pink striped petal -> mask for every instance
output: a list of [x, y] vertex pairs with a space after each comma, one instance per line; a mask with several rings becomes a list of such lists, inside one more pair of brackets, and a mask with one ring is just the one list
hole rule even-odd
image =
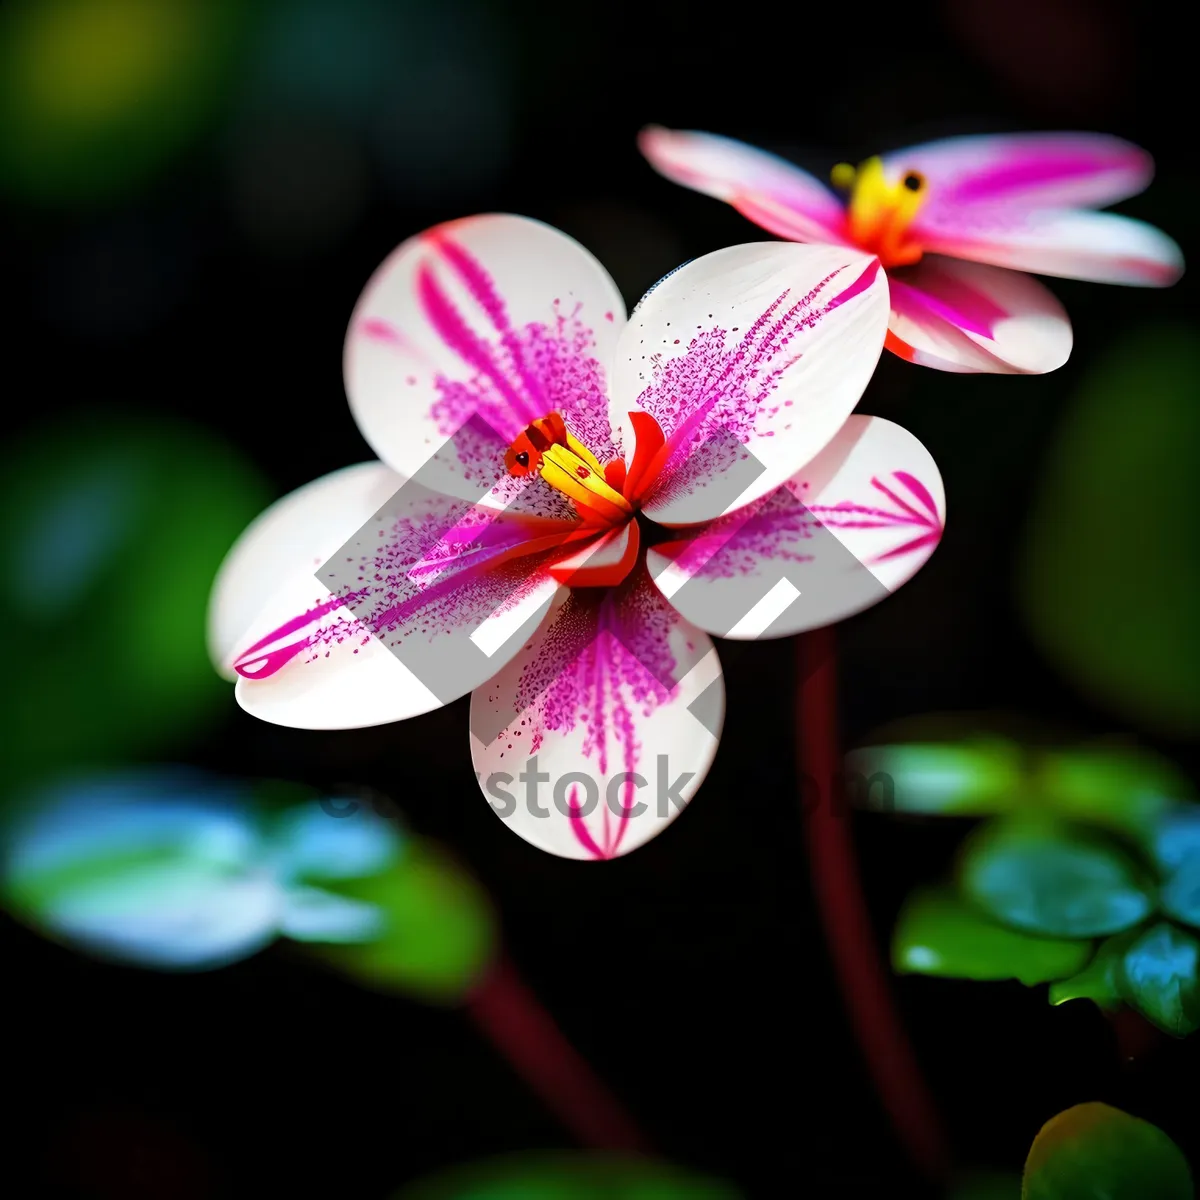
[[339, 506], [344, 520], [342, 535], [319, 565], [304, 561], [302, 569], [285, 572], [279, 587], [239, 639], [229, 661], [239, 676], [235, 695], [243, 708], [262, 720], [298, 728], [340, 729], [382, 724], [420, 714], [465, 695], [518, 652], [560, 589], [548, 570], [561, 555], [573, 552], [588, 537], [577, 522], [562, 522], [470, 505], [469, 501], [429, 492], [412, 480], [361, 516], [364, 489], [350, 487], [353, 477], [343, 487], [313, 487], [290, 498], [297, 531], [305, 509], [324, 521]]
[[519, 656], [471, 696], [471, 753], [480, 785], [497, 815], [515, 832], [542, 850], [568, 858], [600, 861], [623, 855], [652, 839], [674, 819], [699, 788], [715, 756], [724, 710], [724, 681], [712, 641], [669, 608], [640, 568], [620, 589], [575, 591], [546, 620]]
[[889, 276], [892, 309], [887, 347], [908, 361], [958, 373], [1043, 373], [1061, 367], [1070, 354], [1073, 338], [1070, 322], [1060, 303], [1045, 286], [1027, 275], [994, 267], [935, 256], [927, 256], [914, 267], [895, 269]]
[[867, 608], [906, 582], [929, 558], [943, 534], [945, 503], [941, 478], [927, 449], [906, 430], [882, 418], [852, 415], [826, 449], [798, 475], [774, 493], [675, 542], [662, 544], [648, 551], [647, 566], [661, 591], [689, 621], [713, 634], [734, 639], [778, 638], [827, 625]]
[[301, 580], [310, 588], [313, 573], [346, 540], [347, 536], [371, 517], [400, 487], [403, 479], [381, 463], [367, 462], [336, 471], [304, 486], [278, 500], [253, 521], [230, 550], [217, 573], [210, 595], [208, 613], [208, 642], [211, 657], [219, 672], [234, 682], [238, 677], [231, 664], [237, 652], [249, 642], [245, 634], [273, 595], [290, 581]]
[[442, 224], [406, 241], [379, 268], [366, 287], [350, 321], [344, 355], [346, 385], [354, 417], [367, 440], [383, 460], [405, 475], [413, 475], [450, 437], [470, 422], [451, 450], [435, 460], [429, 482], [444, 492], [473, 497], [505, 474], [501, 452], [529, 422], [558, 410], [579, 438], [603, 460], [617, 454], [607, 423], [607, 366], [626, 316], [621, 296], [603, 267], [576, 241], [540, 222], [514, 216], [486, 215]]
[[930, 252], [1045, 275], [1127, 285], [1166, 286], [1177, 280], [1184, 268], [1181, 248], [1164, 233], [1145, 223], [1111, 213], [1061, 209], [1024, 210], [1007, 207], [965, 206], [954, 211], [920, 212], [911, 233]]
[[1139, 193], [1148, 185], [1153, 173], [1153, 161], [1145, 151], [1117, 137], [1092, 133], [1056, 132], [1046, 133], [952, 137], [900, 150], [884, 156], [885, 171], [893, 178], [915, 170], [925, 176], [929, 187], [926, 205], [930, 212], [950, 213], [965, 205], [1011, 204], [1020, 209], [1035, 207], [1103, 207]]
[[616, 429], [635, 408], [650, 413], [666, 436], [666, 444], [647, 477], [657, 480], [642, 504], [655, 522], [675, 526], [707, 521], [770, 492], [818, 454], [857, 404], [874, 370], [886, 331], [888, 300], [887, 280], [876, 258], [848, 248], [784, 243], [760, 243], [726, 248], [689, 263], [659, 284], [638, 307], [620, 340], [614, 368], [613, 424]]
[[793, 240], [842, 243], [845, 220], [843, 203], [817, 179], [783, 159], [732, 139], [696, 131], [674, 131], [651, 125], [639, 133], [639, 148], [654, 168], [668, 179], [728, 202], [771, 232]]

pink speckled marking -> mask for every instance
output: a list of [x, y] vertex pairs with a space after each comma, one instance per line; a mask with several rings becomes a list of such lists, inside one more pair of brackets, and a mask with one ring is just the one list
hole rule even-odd
[[[529, 422], [559, 410], [577, 436], [602, 459], [617, 456], [608, 419], [604, 372], [596, 357], [595, 331], [583, 320], [582, 305], [565, 306], [559, 298], [547, 299], [547, 320], [530, 322], [519, 328], [513, 325], [504, 301], [483, 265], [442, 228], [431, 232], [425, 239], [431, 255], [416, 268], [415, 287], [422, 313], [441, 342], [469, 369], [464, 378], [438, 373], [433, 381], [438, 397], [429, 412], [440, 434], [455, 437], [455, 448], [466, 477], [490, 485], [505, 475], [493, 439], [474, 436], [468, 423], [476, 415], [509, 444]], [[438, 268], [448, 269], [464, 285], [471, 299], [470, 312], [461, 311], [439, 278]], [[369, 336], [384, 337], [383, 322], [371, 318], [360, 326]], [[386, 340], [401, 336], [393, 330]]]
[[787, 429], [793, 417], [788, 404], [775, 402], [772, 395], [787, 370], [802, 356], [792, 343], [829, 313], [868, 290], [882, 267], [874, 258], [848, 285], [823, 303], [818, 303], [833, 281], [848, 268], [840, 268], [819, 282], [810, 292], [786, 305], [791, 292], [783, 291], [738, 340], [727, 346], [728, 334], [739, 330], [714, 326], [693, 335], [684, 354], [670, 359], [658, 352], [648, 356], [654, 377], [638, 398], [638, 404], [656, 419], [667, 436], [656, 499], [689, 492], [728, 468], [735, 459], [734, 443], [747, 444], [752, 438], [774, 436], [777, 426]]
[[711, 522], [694, 536], [676, 543], [678, 550], [672, 560], [675, 566], [690, 577], [702, 575], [706, 578], [731, 578], [758, 574], [765, 560], [799, 562], [810, 561], [813, 556], [800, 548], [800, 544], [811, 540], [820, 522], [783, 486], [745, 507]]
[[[484, 685], [480, 695], [490, 705], [511, 705], [508, 723], [498, 740], [508, 739], [522, 761], [540, 752], [548, 733], [565, 735], [582, 730], [582, 757], [594, 761], [602, 777], [619, 763], [621, 771], [636, 772], [642, 747], [637, 735], [637, 716], [647, 716], [676, 697], [679, 682], [699, 660], [679, 661], [670, 646], [670, 635], [683, 619], [663, 600], [642, 566], [618, 588], [572, 591], [534, 654], [526, 655], [514, 695], [502, 697], [495, 684]], [[604, 797], [587, 819], [578, 812], [569, 819], [575, 837], [594, 858], [615, 857], [625, 836], [630, 810], [636, 803], [636, 786], [630, 781], [622, 798], [623, 816], [610, 822]], [[572, 809], [579, 809], [578, 793], [572, 789], [567, 800]]]
[[[374, 635], [391, 647], [413, 635], [432, 639], [451, 630], [474, 627], [489, 616], [509, 610], [547, 582], [547, 568], [582, 536], [579, 523], [532, 520], [522, 515], [471, 506], [467, 501], [428, 494], [376, 532], [376, 540], [365, 536], [343, 562], [330, 563], [328, 585], [333, 595], [317, 602], [307, 613], [289, 620], [238, 656], [235, 668], [244, 677], [258, 679], [272, 675], [293, 660], [312, 661], [341, 646], [356, 649]], [[348, 610], [353, 616], [338, 615], [339, 610]]]

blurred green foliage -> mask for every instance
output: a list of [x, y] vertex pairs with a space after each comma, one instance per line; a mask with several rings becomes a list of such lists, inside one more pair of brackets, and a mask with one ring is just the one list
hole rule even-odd
[[89, 205], [121, 196], [144, 181], [201, 130], [225, 97], [228, 78], [254, 7], [235, 0], [12, 0], [0, 9], [0, 188], [39, 204]]
[[1048, 1121], [1036, 1136], [1026, 1162], [1021, 1193], [1022, 1200], [1194, 1200], [1194, 1185], [1187, 1161], [1175, 1143], [1153, 1124], [1101, 1103], [1084, 1103], [1066, 1110]]
[[1060, 979], [1085, 967], [1091, 951], [1087, 942], [1034, 936], [996, 924], [951, 888], [921, 890], [907, 901], [894, 936], [896, 969], [941, 976], [988, 980], [1015, 978], [1028, 986]]
[[409, 1185], [396, 1194], [393, 1200], [612, 1200], [618, 1196], [621, 1200], [738, 1200], [742, 1193], [728, 1184], [667, 1163], [595, 1153], [538, 1153], [520, 1154], [450, 1170]]
[[1118, 336], [1106, 354], [1090, 367], [1043, 466], [1043, 482], [1030, 515], [1019, 580], [1019, 601], [1031, 632], [1051, 661], [1091, 698], [1140, 728], [1182, 738], [1200, 733], [1200, 626], [1193, 612], [1200, 589], [1200, 557], [1194, 553], [1194, 482], [1200, 462], [1200, 337], [1192, 326], [1162, 326]]
[[410, 839], [403, 869], [329, 884], [328, 888], [347, 898], [376, 906], [383, 915], [383, 930], [379, 938], [358, 944], [320, 947], [319, 952], [327, 962], [372, 988], [414, 994], [428, 1002], [453, 1003], [463, 999], [491, 962], [497, 940], [495, 919], [486, 897], [477, 884], [434, 844]]
[[232, 446], [199, 428], [167, 418], [150, 420], [94, 410], [46, 424], [8, 445], [0, 461], [5, 487], [0, 499], [0, 534], [7, 549], [9, 584], [0, 595], [0, 649], [11, 682], [0, 699], [0, 719], [6, 732], [3, 754], [4, 787], [52, 767], [59, 771], [75, 764], [107, 764], [158, 753], [202, 731], [230, 704], [229, 687], [212, 670], [205, 638], [207, 598], [213, 576], [231, 544], [271, 498], [265, 480]]
[[207, 970], [246, 958], [280, 937], [305, 944], [310, 953], [356, 980], [425, 1001], [452, 1002], [463, 998], [495, 953], [496, 927], [486, 895], [445, 854], [357, 802], [320, 796], [311, 788], [286, 782], [225, 780], [188, 768], [154, 767], [116, 772], [77, 772], [18, 792], [0, 824], [0, 903], [19, 920], [48, 938], [91, 955], [159, 970]]
[[899, 814], [983, 817], [960, 846], [953, 885], [913, 892], [901, 910], [893, 936], [892, 959], [897, 971], [983, 980], [1016, 979], [1029, 986], [1049, 982], [1051, 1004], [1086, 998], [1108, 1011], [1126, 1003], [1167, 1033], [1182, 1037], [1200, 1028], [1200, 812], [1190, 784], [1168, 763], [1136, 747], [1104, 744], [1067, 747], [1034, 746], [994, 734], [970, 733], [951, 741], [868, 746], [846, 756], [850, 772], [891, 777], [890, 807]]

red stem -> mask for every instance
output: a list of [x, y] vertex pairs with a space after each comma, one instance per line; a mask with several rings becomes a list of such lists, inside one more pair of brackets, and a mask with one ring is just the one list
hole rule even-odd
[[816, 793], [804, 802], [813, 885], [841, 990], [879, 1096], [897, 1132], [916, 1164], [932, 1178], [944, 1179], [949, 1171], [949, 1157], [937, 1114], [892, 1000], [888, 974], [880, 959], [860, 883], [850, 821], [835, 791], [840, 774], [837, 728], [836, 646], [833, 626], [812, 631], [797, 638], [796, 747], [801, 778], [816, 782]]
[[622, 1107], [569, 1042], [506, 957], [500, 957], [467, 1000], [467, 1012], [516, 1071], [584, 1145], [593, 1149], [639, 1153], [648, 1153], [648, 1144]]

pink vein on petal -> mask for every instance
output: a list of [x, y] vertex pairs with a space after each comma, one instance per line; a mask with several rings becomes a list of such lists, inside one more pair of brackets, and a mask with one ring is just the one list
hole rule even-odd
[[311, 644], [311, 637], [305, 637], [269, 652], [261, 653], [269, 646], [303, 630], [318, 624], [322, 618], [348, 602], [352, 597], [333, 596], [328, 600], [292, 618], [261, 638], [241, 653], [234, 664], [234, 670], [245, 678], [260, 678], [271, 675]]
[[921, 278], [921, 285], [909, 284], [894, 273], [889, 277], [893, 309], [918, 321], [920, 316], [912, 317], [912, 309], [921, 309], [947, 322], [956, 328], [995, 341], [995, 326], [1010, 314], [983, 293], [958, 280], [943, 274], [931, 278], [928, 273]]
[[582, 807], [576, 798], [577, 794], [577, 789], [573, 785], [569, 794], [568, 805], [570, 826], [574, 835], [583, 847], [597, 859], [605, 859], [610, 856], [596, 842], [588, 829], [582, 813]]
[[447, 295], [438, 285], [429, 264], [422, 263], [417, 272], [418, 295], [427, 318], [445, 344], [450, 348], [468, 365], [490, 380], [509, 404], [513, 417], [500, 432], [506, 434], [539, 416], [506, 376], [486, 345], [473, 331]]
[[894, 477], [904, 484], [909, 490], [928, 511], [934, 519], [940, 523], [940, 516], [936, 504], [927, 488], [918, 479], [908, 472], [898, 470], [893, 473]]
[[942, 529], [935, 529], [888, 551], [881, 553], [873, 558], [871, 562], [881, 562], [896, 558], [915, 551], [929, 545], [935, 545], [940, 541]]
[[539, 416], [544, 415], [551, 410], [543, 389], [542, 382], [528, 367], [520, 339], [513, 329], [504, 304], [491, 279], [479, 263], [462, 246], [445, 235], [435, 232], [429, 237], [466, 285], [472, 296], [487, 315], [497, 333], [501, 335], [502, 343], [508, 352], [525, 388], [530, 411]]

